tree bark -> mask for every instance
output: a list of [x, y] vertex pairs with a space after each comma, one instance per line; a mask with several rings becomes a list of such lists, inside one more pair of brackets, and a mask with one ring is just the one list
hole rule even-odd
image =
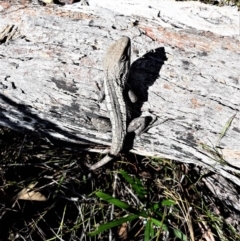
[[[135, 108], [143, 115], [152, 115], [158, 118], [154, 125], [145, 133], [135, 138], [133, 148], [129, 151], [144, 155], [170, 159], [203, 166], [230, 179], [235, 184], [240, 185], [240, 180], [231, 172], [240, 173], [240, 90], [240, 39], [236, 25], [238, 25], [237, 8], [219, 8], [197, 3], [188, 5], [170, 1], [167, 7], [156, 1], [151, 1], [155, 5], [147, 6], [141, 13], [136, 4], [135, 10], [128, 5], [128, 11], [123, 6], [115, 11], [96, 6], [95, 1], [89, 1], [90, 6], [82, 6], [78, 3], [62, 7], [55, 5], [41, 6], [28, 3], [11, 4], [7, 1], [1, 1], [0, 6], [0, 90], [0, 124], [19, 131], [39, 133], [72, 143], [79, 144], [79, 148], [90, 151], [103, 152], [108, 150], [102, 145], [111, 146], [111, 132], [104, 133], [95, 130], [86, 114], [95, 114], [107, 117], [108, 114], [104, 103], [98, 104], [99, 91], [103, 78], [102, 59], [107, 47], [122, 36], [129, 36], [132, 41], [132, 62], [129, 80], [138, 96], [139, 101]], [[127, 11], [124, 15], [118, 11]]]

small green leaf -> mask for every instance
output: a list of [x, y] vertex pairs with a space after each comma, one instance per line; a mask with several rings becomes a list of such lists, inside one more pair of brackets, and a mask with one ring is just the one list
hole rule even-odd
[[159, 209], [160, 207], [159, 203], [155, 203], [153, 206], [153, 210], [155, 211]]
[[94, 193], [100, 198], [101, 198], [106, 201], [112, 204], [114, 204], [114, 205], [123, 209], [128, 209], [130, 208], [130, 204], [129, 206], [126, 202], [120, 201], [120, 200], [109, 195], [105, 193], [99, 191], [99, 192]]
[[152, 226], [152, 222], [150, 218], [147, 222], [145, 229], [144, 236], [144, 241], [149, 241], [151, 239], [152, 235], [152, 233], [154, 233], [153, 227]]
[[134, 179], [130, 177], [127, 173], [128, 172], [126, 172], [122, 170], [120, 170], [120, 173], [124, 178], [132, 187], [137, 194], [138, 194], [139, 198], [143, 199], [147, 193], [146, 189], [143, 186], [141, 182], [138, 178], [135, 177]]
[[148, 214], [144, 211], [142, 212], [132, 207], [128, 204], [126, 202], [120, 201], [120, 200], [100, 191], [95, 193], [97, 196], [110, 203], [114, 205], [127, 211], [139, 216], [146, 218], [148, 217]]
[[120, 225], [126, 222], [129, 222], [139, 217], [138, 216], [138, 215], [131, 214], [126, 217], [122, 218], [112, 221], [109, 222], [105, 224], [100, 225], [96, 230], [87, 234], [89, 236], [94, 236], [109, 229]]
[[155, 225], [159, 227], [165, 231], [168, 231], [168, 229], [167, 225], [163, 224], [163, 222], [158, 220], [154, 218], [151, 218], [151, 220]]
[[181, 240], [182, 241], [188, 241], [187, 236], [181, 232], [181, 231], [177, 229], [173, 229], [175, 236]]
[[163, 200], [161, 203], [162, 206], [171, 206], [176, 204], [177, 203], [173, 200], [169, 199], [167, 200]]

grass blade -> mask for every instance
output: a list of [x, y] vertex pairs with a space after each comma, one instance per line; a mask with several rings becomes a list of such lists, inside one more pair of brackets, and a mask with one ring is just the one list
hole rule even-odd
[[138, 215], [131, 214], [126, 217], [118, 219], [117, 220], [111, 221], [105, 224], [100, 225], [97, 229], [97, 230], [94, 231], [87, 234], [89, 236], [94, 236], [109, 229], [120, 225], [126, 222], [129, 222], [139, 217], [138, 216]]

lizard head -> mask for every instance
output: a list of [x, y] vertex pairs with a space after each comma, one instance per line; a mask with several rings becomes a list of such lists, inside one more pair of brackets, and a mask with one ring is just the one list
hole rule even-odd
[[117, 41], [112, 45], [109, 47], [106, 54], [103, 62], [104, 64], [104, 70], [106, 77], [110, 80], [116, 81], [118, 85], [124, 87], [126, 83], [130, 66], [131, 52], [131, 41], [129, 37], [123, 37]]

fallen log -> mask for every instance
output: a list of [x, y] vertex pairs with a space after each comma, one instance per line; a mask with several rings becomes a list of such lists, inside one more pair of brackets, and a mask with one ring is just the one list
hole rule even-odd
[[[149, 17], [141, 11], [137, 16], [130, 6], [124, 15], [116, 11], [125, 11], [124, 7], [115, 11], [96, 6], [94, 1], [89, 1], [89, 6], [83, 6], [78, 3], [64, 6], [52, 5], [42, 6], [29, 3], [11, 4], [7, 1], [0, 1], [0, 58], [1, 62], [0, 69], [0, 124], [19, 131], [40, 133], [66, 142], [79, 144], [79, 148], [90, 151], [107, 152], [106, 146], [111, 145], [111, 132], [100, 132], [95, 129], [85, 113], [97, 114], [105, 117], [109, 116], [104, 103], [98, 104], [99, 91], [103, 78], [102, 59], [107, 47], [122, 36], [129, 36], [132, 41], [132, 63], [129, 79], [139, 98], [136, 108], [141, 115], [151, 115], [158, 118], [152, 127], [145, 133], [135, 138], [133, 148], [129, 151], [142, 155], [165, 158], [187, 163], [193, 163], [207, 168], [230, 179], [235, 184], [240, 185], [240, 181], [233, 173], [240, 173], [240, 113], [240, 76], [239, 62], [240, 44], [237, 26], [237, 9], [219, 8], [198, 3], [186, 5], [170, 1], [167, 7], [153, 1], [155, 5], [145, 9]], [[166, 10], [170, 7], [176, 13], [176, 17]], [[184, 10], [186, 14], [182, 19], [177, 18]], [[201, 10], [200, 14], [196, 11], [197, 7]], [[233, 24], [227, 29], [229, 21]], [[206, 19], [205, 25], [200, 21]], [[221, 25], [224, 31], [220, 31]]]

